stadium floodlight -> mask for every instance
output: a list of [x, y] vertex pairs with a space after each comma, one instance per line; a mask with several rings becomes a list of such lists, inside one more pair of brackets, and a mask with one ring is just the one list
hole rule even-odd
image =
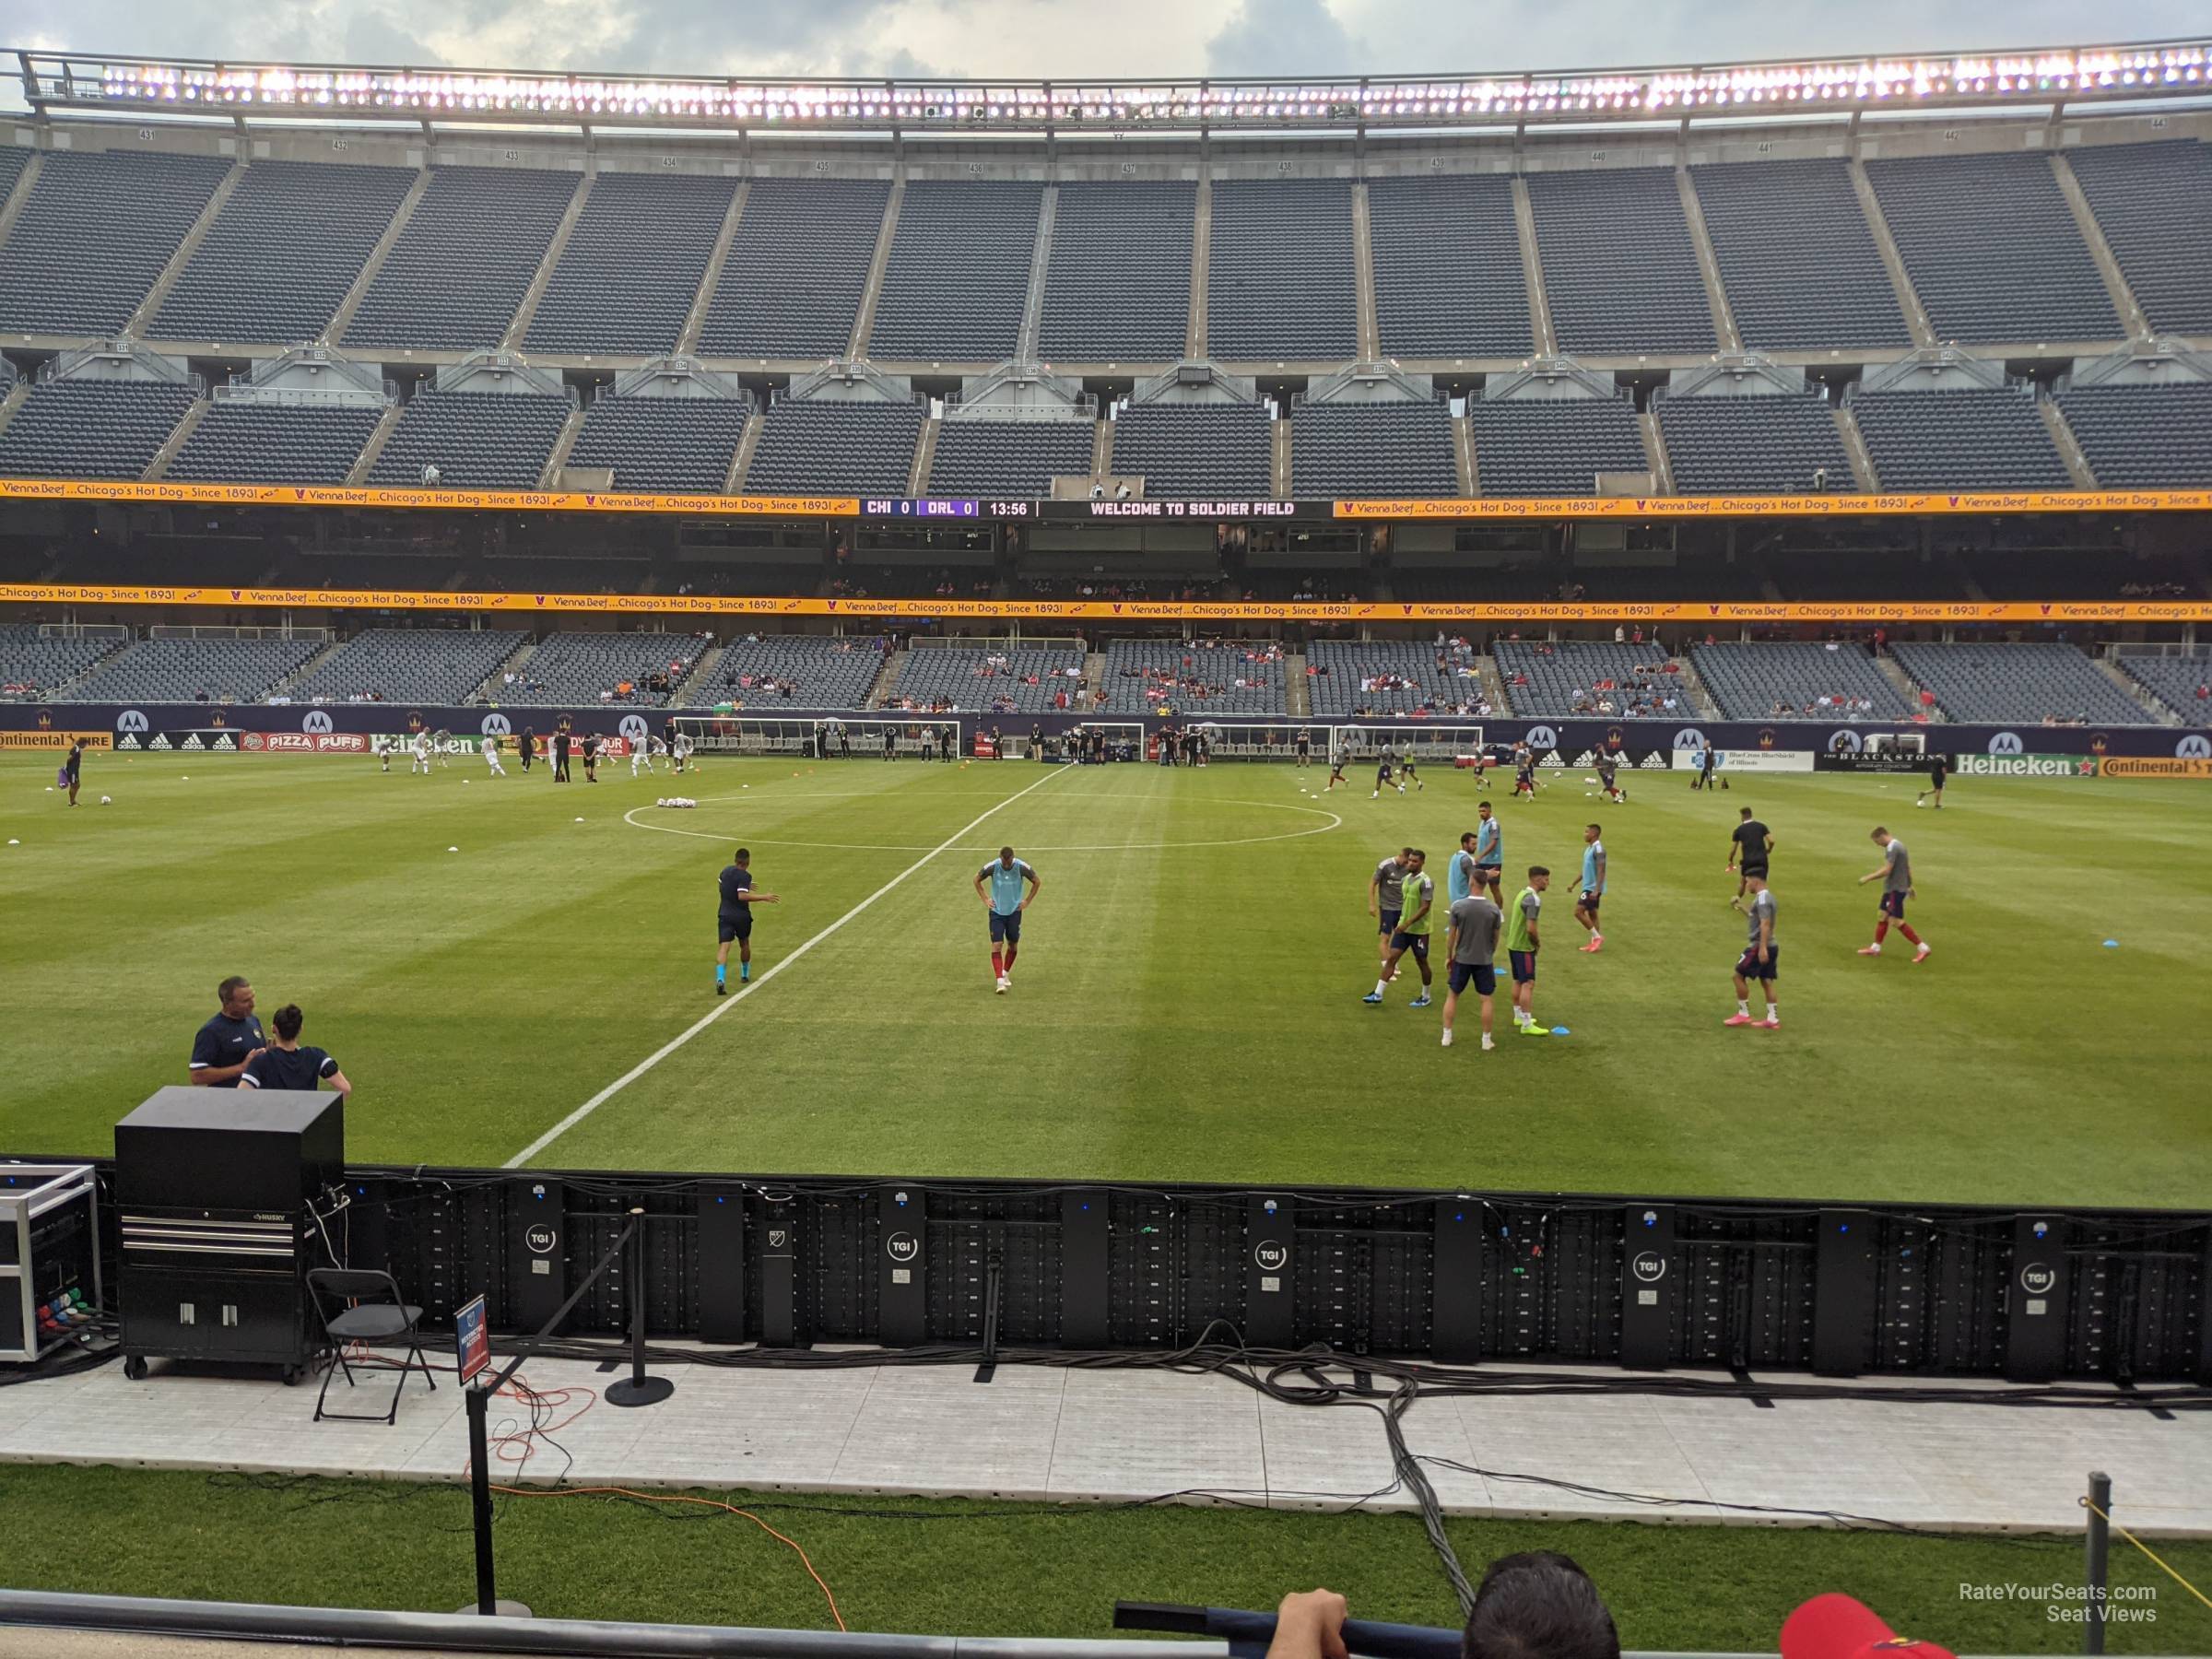
[[1528, 122], [1669, 121], [1787, 111], [1943, 110], [2168, 99], [2212, 92], [2212, 35], [2190, 39], [2034, 50], [1515, 74], [1098, 83], [918, 82], [586, 76], [550, 73], [238, 63], [31, 51], [18, 52], [26, 97], [35, 109], [210, 108], [240, 118], [326, 113], [412, 120], [742, 129], [760, 124], [808, 131], [1043, 132], [1061, 123], [1094, 119], [1155, 130], [1430, 129]]

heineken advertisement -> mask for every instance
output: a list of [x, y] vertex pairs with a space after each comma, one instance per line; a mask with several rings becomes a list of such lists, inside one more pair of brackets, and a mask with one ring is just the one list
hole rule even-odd
[[2097, 777], [2099, 769], [2097, 758], [2084, 755], [2027, 754], [1962, 754], [1956, 756], [1953, 770], [1960, 776]]

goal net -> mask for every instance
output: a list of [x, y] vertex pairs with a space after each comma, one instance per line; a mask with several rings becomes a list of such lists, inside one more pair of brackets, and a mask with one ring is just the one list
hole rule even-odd
[[1481, 725], [1406, 721], [1363, 726], [1342, 726], [1330, 728], [1330, 757], [1333, 763], [1374, 762], [1386, 747], [1396, 759], [1411, 759], [1418, 765], [1479, 765], [1486, 754], [1484, 729]]

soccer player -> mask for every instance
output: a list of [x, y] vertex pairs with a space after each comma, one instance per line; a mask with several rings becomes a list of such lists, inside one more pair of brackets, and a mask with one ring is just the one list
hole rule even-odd
[[[1754, 1026], [1765, 1030], [1779, 1030], [1779, 1014], [1776, 984], [1778, 974], [1778, 948], [1774, 939], [1775, 900], [1762, 870], [1755, 874], [1747, 871], [1746, 883], [1752, 896], [1745, 911], [1749, 922], [1747, 944], [1735, 968], [1735, 982], [1738, 1004], [1736, 1014], [1723, 1021], [1728, 1027]], [[1762, 985], [1766, 1018], [1755, 1019], [1748, 1006], [1749, 985], [1754, 979]]]
[[432, 747], [441, 769], [450, 769], [450, 731], [446, 728], [437, 728], [431, 734]]
[[1609, 750], [1600, 754], [1596, 760], [1596, 769], [1602, 789], [1607, 797], [1617, 803], [1625, 804], [1627, 797], [1624, 791], [1618, 787], [1617, 781], [1618, 757]]
[[739, 946], [741, 981], [749, 980], [751, 913], [750, 906], [757, 902], [778, 903], [779, 896], [755, 888], [749, 866], [749, 850], [740, 846], [734, 853], [732, 864], [722, 871], [719, 878], [718, 947], [715, 981], [716, 995], [726, 995], [726, 968], [732, 942]]
[[1396, 932], [1402, 914], [1402, 887], [1413, 849], [1406, 847], [1379, 864], [1371, 878], [1368, 913], [1378, 920], [1380, 939], [1379, 964], [1387, 961], [1390, 937]]
[[1503, 918], [1500, 908], [1477, 889], [1451, 904], [1447, 935], [1448, 989], [1441, 1018], [1441, 1046], [1452, 1046], [1458, 998], [1471, 984], [1480, 999], [1481, 1049], [1493, 1050], [1494, 959]]
[[1523, 1036], [1546, 1036], [1549, 1032], [1533, 1018], [1533, 992], [1540, 947], [1539, 914], [1543, 893], [1548, 888], [1549, 870], [1543, 865], [1528, 867], [1528, 885], [1520, 891], [1506, 915], [1506, 938], [1512, 985], [1513, 1019]]
[[379, 734], [371, 738], [371, 751], [380, 759], [382, 772], [389, 774], [390, 762], [394, 746], [393, 739]]
[[418, 770], [427, 778], [430, 772], [430, 736], [427, 730], [418, 730], [414, 735], [411, 746], [410, 776]]
[[1017, 857], [1011, 846], [1002, 846], [998, 857], [980, 869], [974, 884], [976, 894], [987, 906], [996, 993], [1005, 994], [1010, 988], [1010, 971], [1018, 953], [1023, 912], [1041, 890], [1041, 879], [1031, 866]]
[[237, 1080], [241, 1088], [313, 1091], [319, 1082], [328, 1082], [333, 1089], [344, 1096], [351, 1093], [350, 1082], [333, 1057], [317, 1047], [301, 1045], [298, 1040], [303, 1025], [303, 1014], [295, 1003], [278, 1009], [272, 1019], [276, 1039], [250, 1060]]
[[1693, 778], [1692, 790], [1702, 788], [1710, 793], [1713, 785], [1713, 778], [1716, 762], [1716, 750], [1709, 744], [1701, 747], [1697, 773]]
[[1295, 744], [1297, 763], [1300, 767], [1309, 767], [1312, 762], [1312, 728], [1301, 726], [1297, 733]]
[[649, 776], [653, 772], [653, 739], [648, 735], [642, 735], [630, 742], [629, 759], [633, 780], [639, 775], [641, 766], [644, 772]]
[[1418, 777], [1418, 764], [1410, 746], [1398, 769], [1398, 793], [1403, 795], [1407, 782], [1413, 782], [1417, 792], [1425, 792], [1425, 783]]
[[1579, 949], [1583, 953], [1598, 953], [1604, 947], [1598, 914], [1607, 878], [1607, 855], [1600, 836], [1600, 826], [1594, 823], [1585, 828], [1585, 850], [1583, 860], [1582, 885], [1574, 912], [1574, 918], [1589, 931], [1589, 940]]
[[696, 741], [689, 733], [679, 731], [674, 741], [671, 750], [675, 773], [681, 774], [690, 767]]
[[1340, 783], [1347, 783], [1344, 776], [1347, 751], [1339, 750], [1332, 755], [1330, 762], [1330, 773], [1324, 791], [1332, 790]]
[[1731, 847], [1725, 869], [1730, 872], [1740, 870], [1739, 889], [1734, 903], [1739, 910], [1750, 879], [1755, 876], [1763, 881], [1767, 876], [1773, 838], [1766, 826], [1755, 818], [1752, 807], [1745, 806], [1739, 812], [1740, 823], [1731, 833]]
[[1409, 1006], [1417, 1009], [1430, 1006], [1431, 977], [1429, 956], [1434, 894], [1434, 879], [1424, 873], [1426, 852], [1412, 848], [1406, 853], [1406, 865], [1401, 881], [1401, 908], [1399, 924], [1391, 933], [1374, 991], [1361, 1000], [1371, 1005], [1382, 1005], [1385, 987], [1396, 975], [1398, 959], [1410, 949], [1418, 965], [1423, 991]]
[[557, 730], [551, 740], [553, 761], [553, 778], [556, 782], [571, 782], [570, 760], [572, 740], [571, 733], [566, 730]]
[[73, 741], [61, 771], [67, 788], [67, 805], [73, 806], [78, 804], [77, 797], [81, 782], [81, 761], [87, 746], [85, 738], [79, 737]]
[[488, 767], [490, 776], [506, 777], [500, 757], [500, 739], [494, 735], [487, 733], [480, 738], [480, 750]]
[[1490, 804], [1486, 801], [1478, 804], [1478, 820], [1474, 858], [1478, 883], [1488, 888], [1493, 901], [1502, 909], [1501, 877], [1501, 825], [1494, 817]]
[[522, 771], [526, 774], [531, 771], [536, 756], [537, 747], [534, 727], [526, 726], [519, 743]]
[[1461, 836], [1458, 849], [1448, 861], [1448, 907], [1467, 897], [1477, 888], [1480, 879], [1477, 872], [1474, 848], [1478, 839], [1477, 831], [1467, 831]]
[[1914, 896], [1909, 854], [1903, 842], [1879, 825], [1871, 831], [1871, 839], [1885, 850], [1885, 862], [1881, 868], [1859, 877], [1861, 885], [1879, 879], [1883, 882], [1879, 914], [1873, 942], [1858, 950], [1858, 955], [1875, 957], [1881, 955], [1882, 941], [1893, 922], [1903, 935], [1917, 947], [1912, 961], [1915, 965], [1928, 958], [1932, 947], [1904, 921], [1906, 900]]
[[582, 746], [584, 769], [587, 782], [596, 783], [595, 771], [599, 753], [599, 739], [596, 734], [587, 732], [582, 739]]
[[1931, 756], [1928, 762], [1929, 787], [1916, 794], [1914, 805], [1918, 808], [1925, 804], [1927, 796], [1933, 794], [1935, 809], [1942, 809], [1945, 785], [1950, 771], [1949, 757], [1938, 753]]
[[1516, 745], [1514, 749], [1515, 781], [1512, 794], [1515, 798], [1525, 793], [1533, 802], [1535, 794], [1535, 758], [1533, 752], [1525, 743]]
[[1375, 790], [1371, 794], [1371, 799], [1378, 799], [1382, 789], [1395, 785], [1398, 794], [1404, 794], [1404, 784], [1395, 781], [1394, 774], [1394, 766], [1393, 753], [1386, 743], [1379, 751]]

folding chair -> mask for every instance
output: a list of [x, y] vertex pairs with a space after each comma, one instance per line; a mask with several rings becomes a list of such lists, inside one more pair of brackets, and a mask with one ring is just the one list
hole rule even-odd
[[[436, 1384], [416, 1333], [422, 1309], [403, 1302], [394, 1279], [387, 1272], [347, 1269], [310, 1269], [306, 1281], [333, 1352], [316, 1403], [314, 1419], [394, 1423], [407, 1373], [419, 1370], [434, 1392]], [[348, 1343], [382, 1341], [406, 1337], [408, 1358], [399, 1368], [393, 1401], [386, 1413], [380, 1416], [325, 1412], [324, 1402], [333, 1374], [343, 1369], [350, 1389], [357, 1382], [345, 1350]]]

